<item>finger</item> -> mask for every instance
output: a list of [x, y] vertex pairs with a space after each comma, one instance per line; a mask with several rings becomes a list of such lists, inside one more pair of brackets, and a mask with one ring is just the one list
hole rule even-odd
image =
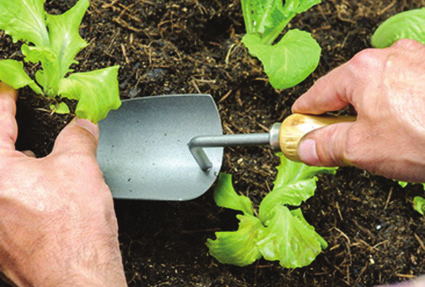
[[349, 147], [347, 146], [350, 129], [356, 124], [354, 123], [338, 123], [340, 124], [335, 124], [312, 131], [305, 136], [303, 138], [298, 145], [297, 151], [301, 161], [309, 165], [318, 166], [347, 166], [352, 165], [351, 160], [347, 156]]
[[362, 100], [364, 95], [364, 89], [369, 86], [375, 84], [370, 78], [379, 78], [385, 68], [384, 62], [390, 52], [390, 49], [366, 49], [358, 53], [349, 61], [318, 80], [310, 89], [295, 102], [292, 108], [292, 112], [312, 114], [322, 114], [331, 111], [337, 111], [351, 104], [355, 109]]
[[337, 68], [318, 80], [307, 92], [297, 99], [292, 108], [292, 112], [296, 113], [313, 114], [322, 114], [331, 111], [337, 111], [349, 105], [350, 101], [347, 96], [349, 92], [347, 89], [350, 85], [349, 79], [351, 78], [348, 74], [347, 63], [342, 66]]
[[61, 131], [56, 140], [53, 149], [52, 154], [67, 153], [80, 153], [88, 155], [95, 157], [99, 138], [99, 130], [98, 126], [92, 123], [88, 120], [85, 120], [76, 118], [72, 121]]
[[16, 106], [17, 92], [11, 87], [3, 83], [0, 83], [0, 149], [14, 150], [18, 132], [18, 129], [15, 117], [16, 113]]

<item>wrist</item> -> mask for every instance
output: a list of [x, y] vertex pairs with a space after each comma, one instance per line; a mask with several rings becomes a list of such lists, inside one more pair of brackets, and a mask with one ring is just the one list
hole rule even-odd
[[16, 257], [10, 259], [4, 271], [5, 275], [17, 286], [69, 287], [90, 286], [94, 287], [101, 286], [111, 286], [116, 287], [127, 286], [120, 253], [118, 239], [110, 237], [110, 240], [67, 240], [67, 244], [54, 244], [50, 243], [37, 245], [31, 250], [37, 250], [31, 254], [25, 251], [16, 253]]
[[77, 287], [82, 286], [98, 287], [111, 286], [118, 287], [127, 286], [122, 264], [122, 260], [119, 248], [118, 241], [113, 246], [107, 244], [103, 247], [98, 245], [89, 247], [83, 245], [75, 255], [71, 258], [63, 258], [63, 262], [50, 264], [44, 268], [36, 268], [39, 270], [45, 270], [43, 278], [39, 278], [41, 282], [40, 286], [53, 287]]

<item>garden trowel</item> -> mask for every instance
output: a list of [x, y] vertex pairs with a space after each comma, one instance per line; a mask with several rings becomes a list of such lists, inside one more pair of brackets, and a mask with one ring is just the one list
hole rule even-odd
[[107, 118], [99, 123], [101, 132], [97, 158], [114, 198], [127, 199], [180, 201], [194, 199], [207, 191], [217, 178], [223, 161], [223, 147], [245, 145], [270, 145], [273, 151], [282, 153], [292, 160], [298, 160], [297, 147], [299, 140], [310, 131], [333, 123], [353, 121], [355, 117], [308, 116], [294, 113], [281, 123], [274, 124], [268, 133], [229, 135], [224, 135], [219, 114], [213, 98], [209, 95], [188, 94], [179, 95], [156, 96], [125, 100], [119, 110], [110, 112]]

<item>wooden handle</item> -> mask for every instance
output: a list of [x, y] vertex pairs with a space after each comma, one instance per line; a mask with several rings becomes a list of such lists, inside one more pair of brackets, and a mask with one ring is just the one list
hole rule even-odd
[[279, 144], [282, 151], [285, 156], [289, 159], [295, 161], [300, 161], [298, 156], [297, 149], [299, 143], [303, 136], [312, 131], [319, 128], [333, 124], [347, 122], [352, 122], [356, 120], [356, 117], [352, 116], [315, 116], [300, 114], [293, 114], [286, 118], [282, 123], [279, 134]]

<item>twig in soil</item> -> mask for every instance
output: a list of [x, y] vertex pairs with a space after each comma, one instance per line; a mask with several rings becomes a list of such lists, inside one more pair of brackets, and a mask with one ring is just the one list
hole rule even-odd
[[387, 200], [385, 205], [384, 210], [386, 210], [388, 206], [392, 195], [393, 187], [391, 187], [389, 193]]
[[344, 220], [341, 212], [339, 207], [339, 203], [337, 202], [336, 201], [335, 205], [337, 209], [337, 211], [342, 222]]
[[113, 18], [112, 20], [119, 25], [126, 29], [136, 32], [140, 32], [143, 30], [135, 28], [131, 26], [126, 22], [123, 20], [117, 18]]
[[390, 9], [396, 4], [396, 0], [395, 0], [392, 2], [387, 6], [381, 10], [376, 13], [376, 14], [380, 16], [381, 15], [388, 11]]
[[108, 4], [104, 4], [101, 6], [103, 9], [107, 9], [113, 7], [114, 7], [114, 5], [120, 0], [115, 0]]
[[336, 8], [337, 12], [337, 18], [342, 21], [345, 22], [351, 23], [352, 24], [356, 24], [356, 21], [346, 18], [342, 16], [342, 13], [347, 14], [346, 7], [348, 6], [349, 8], [349, 3], [348, 3], [345, 1], [344, 0], [342, 4], [334, 4]]
[[191, 82], [194, 87], [199, 94], [203, 94], [202, 93], [199, 88], [195, 80], [193, 79]]
[[225, 58], [225, 65], [228, 66], [230, 57], [233, 49], [236, 45], [234, 42], [229, 48], [229, 49]]
[[423, 250], [425, 251], [425, 246], [423, 242], [419, 236], [415, 233], [414, 234], [415, 238], [416, 238], [420, 245]]
[[367, 260], [366, 263], [364, 267], [362, 269], [357, 276], [357, 279], [355, 281], [356, 284], [359, 284], [362, 279], [362, 276], [365, 271], [366, 271], [369, 266], [369, 262]]
[[415, 275], [409, 274], [396, 274], [397, 277], [411, 279], [416, 277]]
[[269, 132], [271, 130], [269, 128], [260, 123], [256, 122], [257, 125], [266, 132]]
[[[134, 2], [132, 5], [126, 6], [120, 4], [119, 6], [123, 8], [123, 9], [119, 15], [118, 17], [114, 17], [112, 20], [116, 23], [125, 28], [129, 30], [137, 32], [141, 32], [143, 30], [138, 29], [133, 27], [123, 20], [121, 19], [122, 17], [128, 10], [136, 5]], [[128, 17], [133, 20], [137, 22], [141, 22], [142, 21], [138, 18], [131, 15], [128, 16]]]
[[377, 249], [378, 246], [387, 244], [388, 242], [389, 244], [389, 240], [385, 240], [371, 247], [374, 249], [378, 250], [379, 252], [379, 249]]
[[121, 43], [121, 47], [123, 55], [127, 64], [131, 63], [130, 62], [129, 57], [128, 59], [126, 49], [123, 43]]
[[231, 95], [232, 91], [233, 90], [229, 90], [218, 102], [219, 103], [223, 102], [225, 100]]
[[268, 82], [268, 79], [267, 78], [263, 78], [259, 77], [254, 79], [256, 81], [261, 81]]

